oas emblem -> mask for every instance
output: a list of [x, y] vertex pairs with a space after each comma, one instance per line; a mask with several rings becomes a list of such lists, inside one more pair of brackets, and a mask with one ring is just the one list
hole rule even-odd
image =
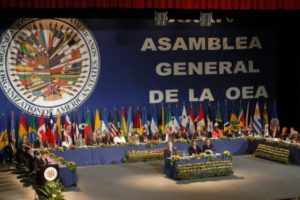
[[44, 172], [44, 178], [48, 181], [54, 181], [58, 176], [58, 172], [56, 168], [52, 167], [47, 167]]
[[96, 85], [100, 71], [100, 55], [97, 43], [91, 33], [86, 27], [84, 23], [77, 19], [32, 19], [26, 18], [17, 20], [10, 28], [3, 33], [0, 44], [0, 81], [2, 89], [6, 95], [16, 106], [25, 111], [32, 114], [39, 115], [44, 111], [45, 114], [52, 112], [53, 115], [72, 111], [82, 104], [89, 96]]

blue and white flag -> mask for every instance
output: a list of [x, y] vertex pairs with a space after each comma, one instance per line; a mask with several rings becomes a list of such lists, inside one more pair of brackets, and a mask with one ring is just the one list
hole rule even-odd
[[131, 106], [130, 106], [127, 113], [127, 136], [129, 132], [130, 133], [133, 127], [132, 114], [132, 110]]
[[189, 121], [189, 118], [188, 118], [185, 104], [183, 104], [183, 107], [181, 117], [181, 125], [185, 130], [187, 126]]
[[254, 123], [253, 121], [254, 131], [255, 135], [261, 135], [262, 127], [260, 112], [259, 105], [257, 101], [254, 114]]

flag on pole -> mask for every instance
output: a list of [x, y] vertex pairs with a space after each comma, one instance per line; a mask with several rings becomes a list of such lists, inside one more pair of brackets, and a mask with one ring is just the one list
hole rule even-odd
[[250, 116], [250, 104], [251, 103], [247, 102], [247, 108], [246, 112], [245, 127], [248, 128], [249, 128], [250, 125], [249, 121], [250, 123], [250, 118], [249, 120]]
[[132, 111], [131, 106], [130, 106], [127, 113], [127, 126], [126, 124], [127, 128], [126, 137], [127, 138], [129, 133], [131, 132], [133, 127], [132, 116]]
[[127, 125], [125, 113], [125, 109], [122, 105], [120, 115], [120, 129], [122, 133], [122, 134], [126, 135], [127, 133]]
[[10, 127], [10, 136], [11, 140], [12, 138], [16, 139], [16, 131], [15, 126], [16, 128], [15, 119], [15, 113], [13, 112], [11, 112]]
[[217, 125], [218, 123], [218, 127], [223, 126], [223, 122], [221, 112], [221, 110], [218, 102], [217, 111], [216, 109], [215, 121]]
[[166, 116], [165, 127], [165, 133], [166, 131], [166, 130], [170, 130], [170, 131], [172, 134], [174, 130], [171, 128], [173, 128], [172, 125], [172, 117], [170, 105], [169, 104], [168, 109]]
[[247, 127], [246, 126], [246, 121], [243, 110], [242, 105], [240, 105], [240, 108], [238, 120], [238, 126], [242, 127], [243, 128]]
[[160, 133], [163, 134], [165, 133], [165, 123], [164, 108], [162, 104], [161, 106], [161, 110], [160, 114], [159, 125]]
[[197, 120], [197, 129], [199, 129], [201, 127], [205, 127], [205, 125], [204, 112], [202, 107], [200, 104], [199, 108]]
[[179, 129], [180, 131], [180, 126], [179, 122], [180, 124], [179, 117], [179, 108], [177, 104], [176, 105], [174, 108], [173, 113], [172, 119], [171, 117], [172, 123], [172, 127], [173, 133], [178, 133]]
[[108, 113], [109, 115], [107, 108], [104, 108], [103, 111], [102, 127], [102, 133], [105, 134], [110, 131], [109, 128], [108, 117]]
[[56, 131], [58, 135], [57, 139], [58, 137], [57, 141], [57, 145], [60, 146], [62, 145], [62, 131], [61, 120], [61, 116], [59, 112], [56, 120], [56, 128], [55, 132]]
[[9, 144], [9, 140], [6, 126], [5, 125], [5, 118], [4, 113], [3, 113], [0, 125], [0, 150], [1, 150], [6, 146]]
[[195, 131], [194, 116], [194, 110], [192, 104], [190, 105], [189, 114], [189, 131], [190, 133], [194, 133], [196, 130]]
[[19, 125], [18, 137], [17, 144], [18, 144], [22, 143], [24, 135], [25, 136], [27, 137], [28, 136], [26, 123], [25, 117], [24, 113], [22, 113]]
[[98, 135], [102, 134], [101, 120], [99, 111], [98, 110], [97, 108], [96, 110], [94, 122], [94, 131], [96, 135]]
[[108, 124], [111, 136], [114, 137], [116, 137], [118, 132], [118, 130], [114, 123], [110, 122]]
[[57, 141], [58, 135], [57, 137], [57, 132], [55, 130], [54, 122], [52, 113], [51, 111], [50, 116], [46, 129], [46, 133], [48, 141], [48, 144], [53, 147], [54, 147]]
[[269, 124], [268, 115], [267, 103], [266, 100], [264, 104], [263, 117], [263, 123], [264, 125]]
[[117, 108], [115, 105], [114, 108], [112, 110], [111, 114], [111, 118], [110, 122], [112, 122], [113, 123], [116, 130], [120, 127], [118, 116], [118, 113]]
[[228, 107], [226, 99], [225, 102], [223, 115], [224, 125], [223, 124], [224, 128], [224, 132], [227, 132], [228, 131], [228, 127], [230, 123], [229, 124], [230, 120], [229, 122], [228, 110]]
[[236, 132], [237, 132], [238, 128], [237, 124], [238, 126], [238, 121], [237, 116], [233, 110], [230, 117], [230, 126], [231, 126], [233, 131]]
[[88, 111], [87, 110], [86, 119], [86, 120], [84, 128], [84, 136], [86, 144], [89, 144], [92, 139], [93, 139], [93, 134], [91, 133], [93, 133], [92, 129], [90, 112]]
[[41, 138], [43, 141], [47, 141], [48, 139], [47, 140], [46, 130], [45, 123], [44, 112], [42, 112], [42, 113], [39, 120], [38, 134]]
[[159, 132], [157, 125], [157, 115], [155, 107], [154, 106], [151, 112], [151, 116], [150, 129], [152, 134], [155, 134], [158, 130]]
[[207, 116], [207, 121], [206, 119], [207, 123], [207, 127], [206, 125], [207, 129], [207, 133], [208, 132], [212, 133], [213, 131], [213, 127], [212, 114], [210, 105], [208, 105]]
[[143, 133], [147, 134], [148, 135], [149, 135], [149, 131], [148, 120], [148, 114], [146, 108], [147, 107], [144, 107], [142, 113], [142, 121]]
[[138, 107], [134, 118], [133, 124], [133, 128], [135, 128], [137, 133], [141, 136], [142, 134], [142, 125], [140, 112]]
[[70, 118], [68, 114], [65, 115], [64, 128], [64, 133], [66, 134], [71, 138], [73, 138], [72, 129], [71, 125], [72, 125]]
[[276, 101], [274, 101], [272, 106], [271, 115], [270, 128], [273, 130], [276, 126], [278, 129], [279, 131], [280, 125], [279, 120], [277, 112], [277, 108]]
[[261, 135], [262, 127], [260, 112], [258, 101], [256, 104], [254, 116], [254, 120], [253, 124], [254, 128], [254, 133], [257, 135]]
[[37, 139], [37, 129], [35, 119], [36, 118], [32, 115], [31, 114], [30, 120], [28, 132], [29, 136], [29, 142], [32, 146], [34, 143]]
[[74, 136], [75, 138], [79, 138], [80, 130], [79, 132], [78, 118], [77, 111], [76, 111], [74, 112], [73, 113], [73, 121], [74, 119], [72, 130], [73, 128], [72, 132], [73, 130]]
[[181, 126], [186, 132], [186, 130], [189, 120], [187, 113], [185, 104], [183, 104], [183, 107], [181, 117]]

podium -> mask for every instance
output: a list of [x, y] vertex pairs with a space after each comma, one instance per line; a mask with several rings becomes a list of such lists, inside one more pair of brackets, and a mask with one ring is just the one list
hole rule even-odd
[[46, 181], [54, 181], [58, 179], [59, 177], [59, 165], [57, 164], [48, 164], [46, 165], [40, 166], [39, 170], [36, 177], [36, 181], [38, 185], [44, 185]]

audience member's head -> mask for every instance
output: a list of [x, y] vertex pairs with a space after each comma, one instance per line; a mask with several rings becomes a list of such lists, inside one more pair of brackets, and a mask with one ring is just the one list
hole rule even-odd
[[291, 133], [296, 131], [295, 127], [291, 127], [290, 130]]
[[210, 138], [206, 138], [205, 142], [207, 146], [208, 144], [208, 147], [211, 143], [211, 142]]
[[167, 146], [168, 146], [169, 149], [172, 149], [173, 147], [173, 142], [169, 141]]
[[264, 128], [267, 129], [269, 128], [269, 125], [267, 124], [265, 124]]
[[282, 132], [287, 132], [288, 128], [287, 130], [287, 127], [283, 127], [282, 130]]
[[197, 144], [196, 140], [192, 140], [192, 145], [194, 148]]

